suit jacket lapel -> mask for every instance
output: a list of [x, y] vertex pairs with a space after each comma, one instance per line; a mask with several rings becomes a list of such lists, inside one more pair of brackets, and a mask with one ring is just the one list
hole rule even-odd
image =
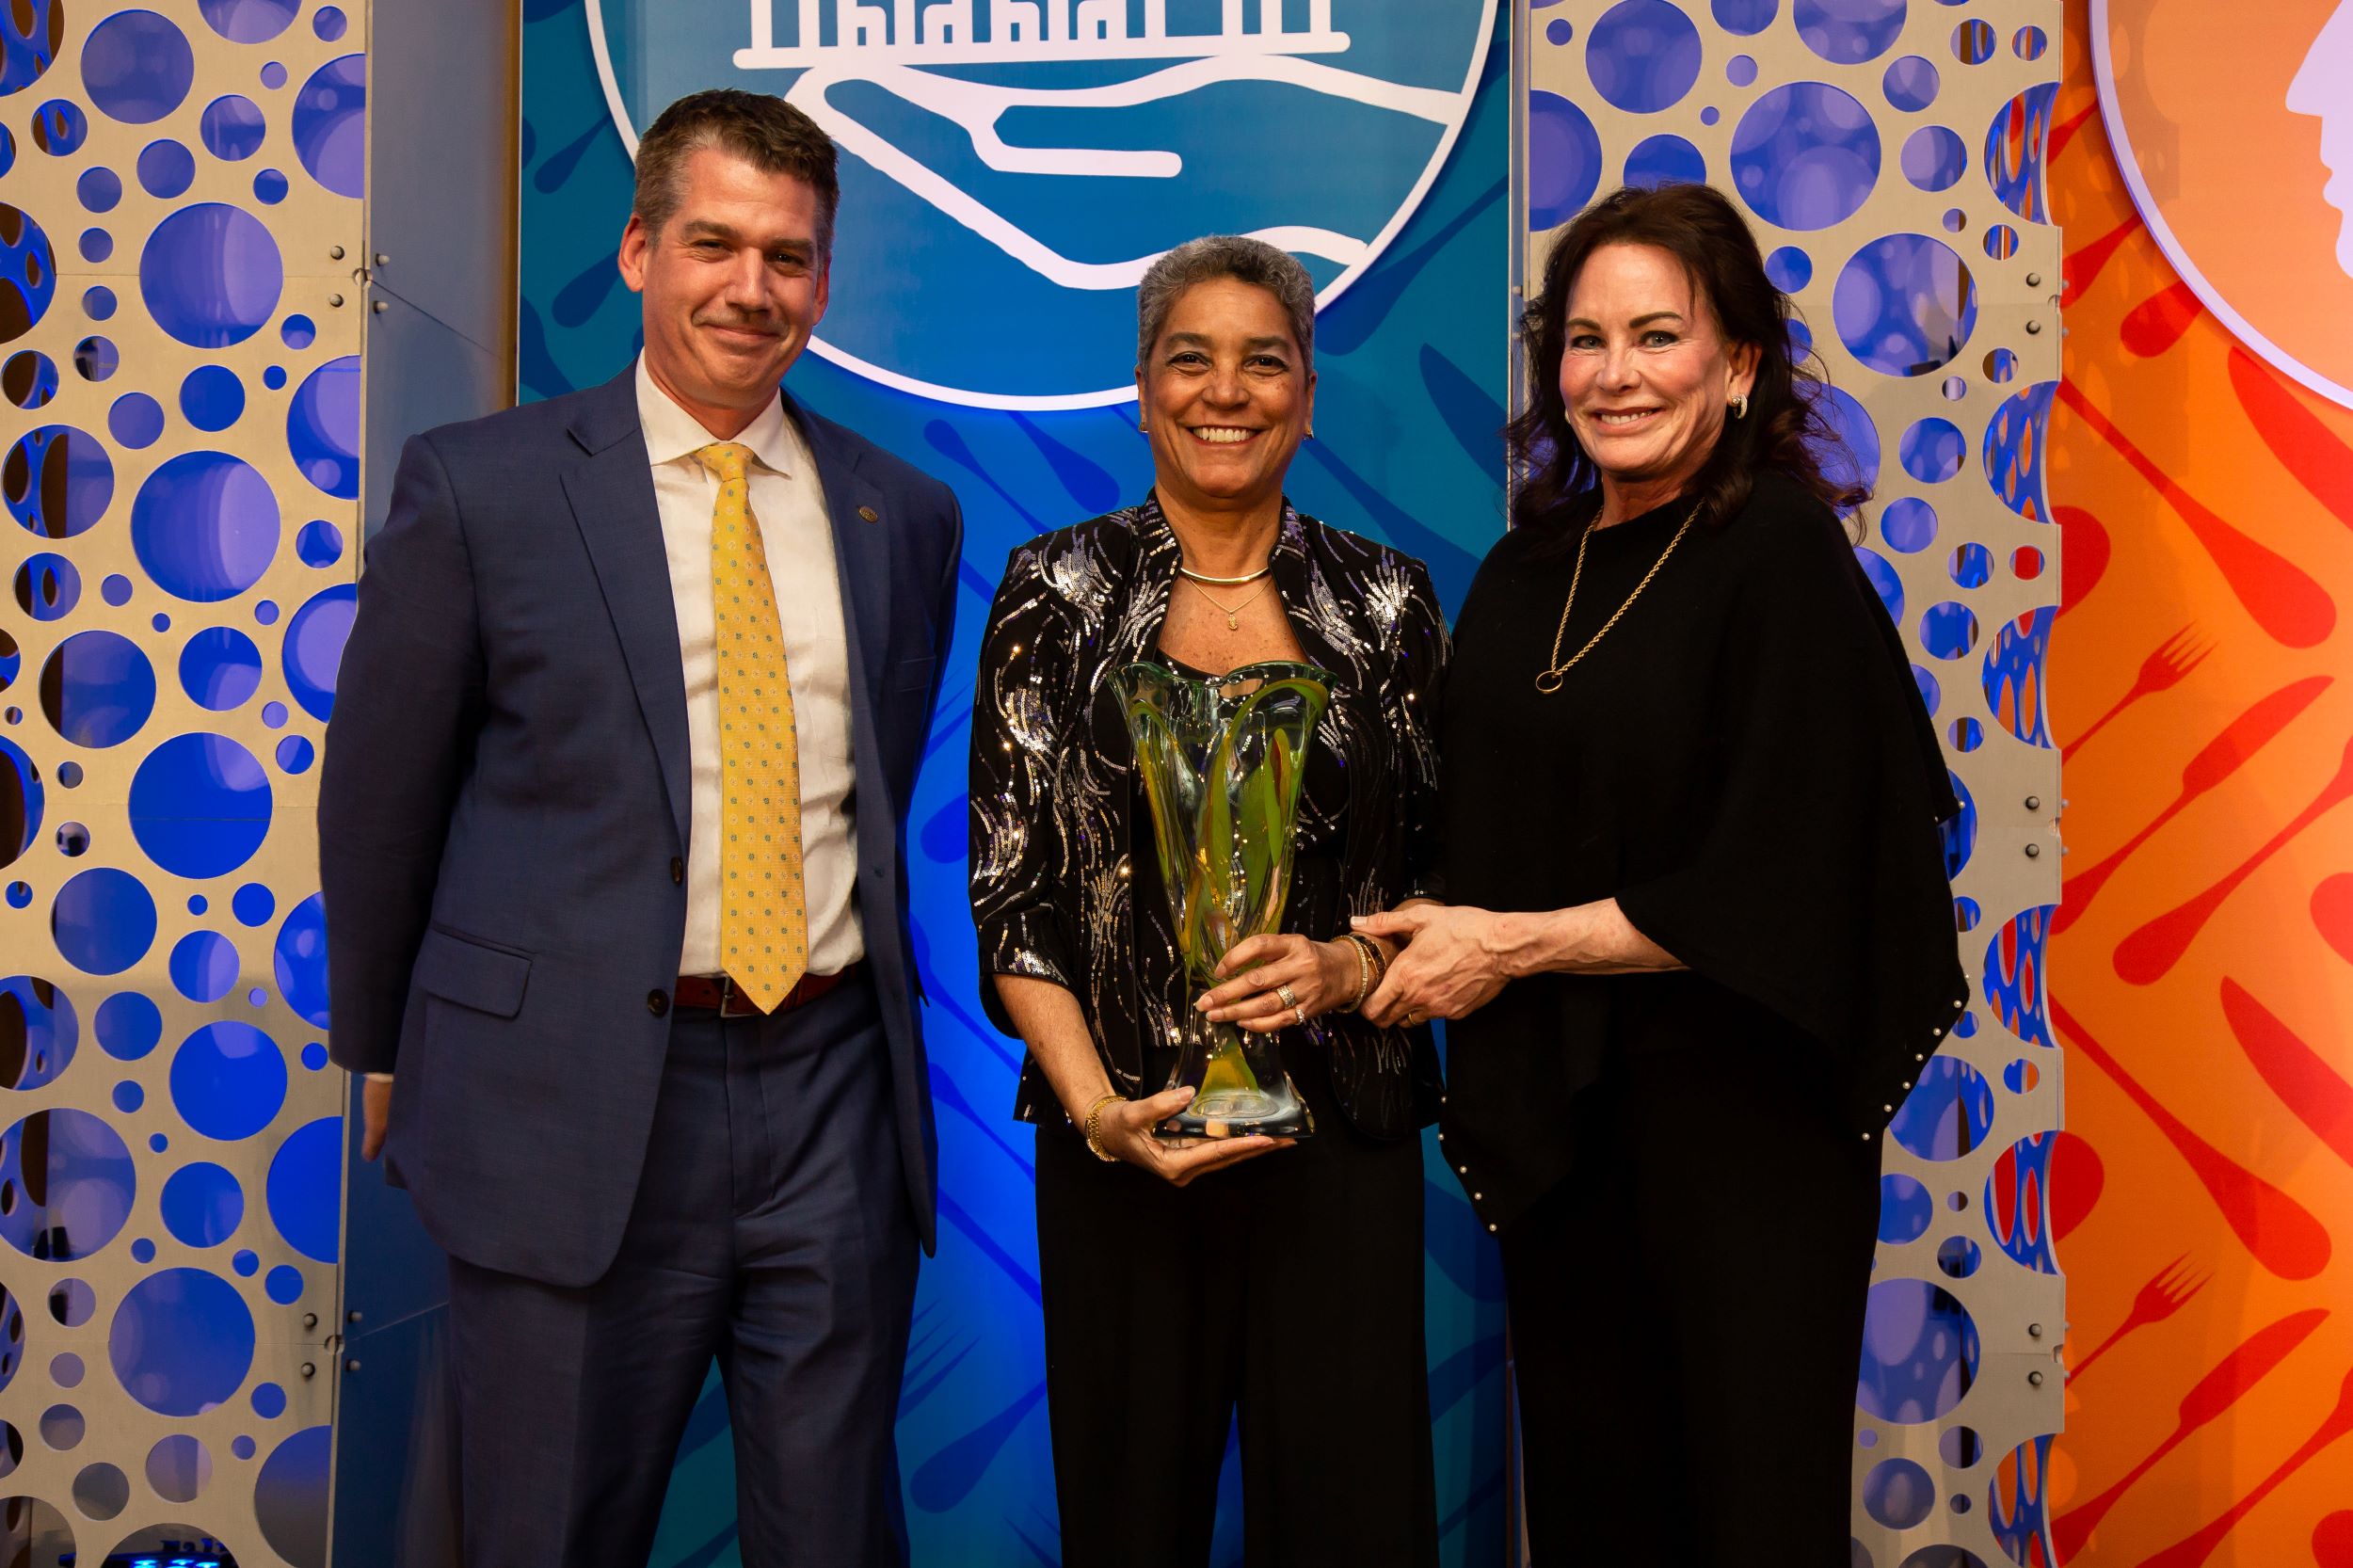
[[691, 757], [676, 610], [649, 461], [637, 416], [633, 367], [588, 395], [570, 431], [587, 456], [563, 472], [563, 486], [598, 578], [661, 770], [680, 844], [688, 840], [691, 795]]
[[812, 456], [831, 524], [848, 648], [854, 706], [870, 721], [879, 710], [890, 631], [892, 519], [880, 491], [860, 473], [855, 454], [845, 452], [826, 422], [812, 417], [787, 392], [784, 399], [787, 414], [794, 420]]

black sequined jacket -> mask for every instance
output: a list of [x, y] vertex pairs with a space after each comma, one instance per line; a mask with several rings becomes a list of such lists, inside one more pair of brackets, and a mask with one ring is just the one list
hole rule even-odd
[[[1150, 823], [1137, 820], [1129, 738], [1107, 677], [1157, 652], [1181, 552], [1155, 500], [1146, 502], [1038, 538], [1012, 552], [986, 627], [974, 697], [969, 790], [971, 896], [979, 939], [983, 1001], [998, 1028], [1016, 1034], [990, 978], [1002, 973], [1050, 980], [1077, 996], [1113, 1087], [1133, 1096], [1162, 1089], [1174, 1056], [1177, 1011], [1193, 1000], [1163, 897], [1136, 898], [1138, 857], [1152, 855]], [[1435, 707], [1449, 648], [1427, 570], [1414, 558], [1299, 514], [1288, 505], [1270, 565], [1305, 658], [1339, 676], [1314, 743], [1333, 755], [1309, 760], [1292, 887], [1282, 929], [1330, 940], [1352, 915], [1381, 911], [1425, 890], [1435, 858]], [[1282, 1037], [1287, 1056], [1304, 1046], [1321, 1049], [1337, 1108], [1361, 1133], [1400, 1138], [1435, 1118], [1439, 1070], [1428, 1028], [1379, 1030], [1356, 1014], [1334, 1011]], [[1015, 1116], [1063, 1123], [1062, 1107], [1034, 1058], [1024, 1058]]]

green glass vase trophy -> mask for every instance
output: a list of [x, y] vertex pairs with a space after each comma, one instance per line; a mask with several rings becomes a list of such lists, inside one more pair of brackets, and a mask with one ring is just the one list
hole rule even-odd
[[[1232, 946], [1279, 926], [1289, 887], [1298, 801], [1309, 741], [1328, 702], [1333, 674], [1300, 663], [1263, 663], [1241, 666], [1213, 680], [1191, 680], [1155, 663], [1122, 667], [1113, 678], [1149, 803], [1157, 857], [1190, 979], [1202, 990], [1217, 984], [1216, 967]], [[1313, 1120], [1283, 1067], [1273, 1037], [1207, 1020], [1188, 1000], [1178, 1010], [1184, 1031], [1177, 1064], [1165, 1088], [1193, 1087], [1196, 1095], [1184, 1110], [1156, 1129], [1162, 1137], [1307, 1136]]]

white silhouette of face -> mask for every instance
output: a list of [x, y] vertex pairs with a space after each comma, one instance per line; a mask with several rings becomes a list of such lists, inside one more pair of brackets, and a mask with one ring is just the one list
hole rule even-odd
[[2331, 176], [2322, 197], [2346, 216], [2337, 240], [2336, 256], [2342, 270], [2353, 277], [2353, 0], [2342, 0], [2319, 33], [2290, 87], [2285, 106], [2292, 112], [2321, 119], [2321, 158]]

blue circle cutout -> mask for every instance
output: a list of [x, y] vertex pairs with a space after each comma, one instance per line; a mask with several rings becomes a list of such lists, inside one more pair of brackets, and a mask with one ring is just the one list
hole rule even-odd
[[187, 38], [176, 24], [152, 10], [120, 10], [98, 24], [84, 41], [81, 56], [82, 78], [90, 102], [110, 118], [129, 124], [148, 124], [166, 117], [184, 102], [194, 81], [195, 62]]
[[1779, 87], [1760, 96], [1742, 116], [1734, 133], [1729, 160], [1735, 188], [1749, 207], [1767, 221], [1793, 231], [1815, 231], [1836, 225], [1859, 211], [1871, 193], [1880, 171], [1880, 136], [1867, 110], [1849, 93], [1821, 82], [1799, 82]]
[[1719, 25], [1736, 36], [1753, 36], [1769, 27], [1777, 14], [1779, 0], [1711, 0], [1711, 13]]
[[1966, 145], [1959, 135], [1944, 125], [1923, 125], [1912, 133], [1904, 142], [1898, 162], [1909, 183], [1925, 192], [1942, 192], [1959, 183], [1966, 169]]
[[104, 749], [122, 743], [137, 732], [152, 712], [156, 696], [156, 676], [146, 653], [128, 638], [112, 632], [93, 631], [73, 634], [56, 647], [44, 664], [41, 697], [43, 712], [58, 734], [75, 745]]
[[1892, 1174], [1881, 1177], [1879, 1240], [1884, 1244], [1902, 1245], [1926, 1234], [1934, 1217], [1934, 1203], [1926, 1186], [1909, 1175]]
[[290, 1134], [272, 1160], [267, 1178], [267, 1205], [274, 1224], [287, 1243], [306, 1257], [330, 1266], [338, 1261], [344, 1141], [344, 1119], [338, 1115], [313, 1120]]
[[175, 199], [186, 191], [194, 180], [195, 163], [193, 155], [184, 144], [168, 137], [151, 141], [140, 152], [136, 162], [136, 174], [142, 187], [160, 200]]
[[98, 1115], [75, 1109], [37, 1111], [0, 1133], [0, 1161], [13, 1172], [22, 1171], [27, 1143], [46, 1145], [44, 1203], [18, 1202], [0, 1217], [0, 1236], [20, 1253], [55, 1264], [98, 1254], [117, 1238], [136, 1205], [136, 1173], [131, 1151], [117, 1131]]
[[324, 41], [336, 41], [343, 38], [347, 30], [348, 22], [344, 12], [340, 8], [330, 5], [322, 7], [313, 16], [313, 30], [316, 36]]
[[278, 989], [291, 1010], [316, 1028], [329, 1028], [329, 1005], [326, 954], [326, 936], [322, 895], [314, 893], [290, 910], [274, 942], [273, 968]]
[[262, 654], [250, 637], [232, 628], [216, 627], [195, 632], [184, 648], [178, 664], [181, 682], [190, 698], [201, 707], [214, 712], [226, 712], [241, 706], [258, 691], [262, 676]]
[[131, 1286], [117, 1310], [108, 1334], [109, 1357], [118, 1380], [134, 1400], [157, 1415], [190, 1417], [228, 1401], [244, 1383], [252, 1363], [256, 1336], [252, 1314], [233, 1285], [198, 1267], [161, 1271]]
[[17, 606], [37, 622], [56, 621], [70, 614], [78, 601], [81, 587], [78, 568], [64, 555], [43, 552], [25, 556], [14, 576], [13, 590]]
[[142, 250], [139, 271], [142, 294], [157, 325], [177, 341], [200, 348], [227, 347], [247, 340], [271, 318], [282, 291], [284, 267], [277, 244], [259, 219], [242, 209], [210, 201], [178, 209], [157, 225]]
[[1841, 270], [1833, 294], [1833, 317], [1842, 342], [1860, 363], [1889, 376], [1911, 376], [1931, 373], [1953, 360], [1969, 340], [1977, 318], [1977, 292], [1965, 264], [1951, 247], [1933, 237], [1910, 232], [1881, 236], [1864, 245]]
[[248, 883], [238, 888], [232, 897], [232, 911], [239, 922], [248, 927], [259, 927], [265, 923], [275, 912], [276, 904], [275, 895], [268, 887], [260, 883]]
[[242, 1224], [246, 1204], [244, 1191], [234, 1175], [218, 1164], [201, 1160], [181, 1168], [166, 1180], [160, 1198], [162, 1219], [167, 1231], [181, 1243], [191, 1248], [209, 1248], [229, 1240]]
[[1891, 48], [1904, 26], [1906, 0], [1793, 0], [1793, 19], [1801, 40], [1819, 57], [1832, 63], [1852, 65], [1874, 59]]
[[196, 881], [222, 875], [248, 862], [264, 841], [270, 826], [272, 795], [261, 763], [238, 743], [220, 734], [194, 733], [173, 736], [152, 750], [135, 774], [129, 793], [129, 817], [134, 836], [152, 860], [166, 871]]
[[164, 409], [153, 397], [143, 392], [133, 392], [117, 398], [109, 409], [108, 430], [121, 445], [136, 450], [150, 446], [160, 437], [165, 424]]
[[179, 400], [183, 416], [197, 430], [212, 433], [228, 428], [243, 414], [246, 401], [245, 388], [235, 374], [225, 366], [204, 365], [191, 371], [182, 383]]
[[112, 236], [104, 230], [93, 227], [85, 230], [77, 238], [77, 250], [86, 263], [93, 264], [102, 264], [111, 256], [113, 248]]
[[1942, 483], [1959, 474], [1966, 456], [1966, 441], [1961, 430], [1948, 420], [1933, 416], [1914, 422], [1899, 440], [1899, 461], [1906, 473], [1923, 484]]
[[1644, 139], [1628, 155], [1625, 168], [1625, 184], [1648, 189], [1671, 183], [1705, 184], [1706, 177], [1705, 159], [1698, 148], [1681, 136], [1664, 133]]
[[[1882, 512], [1881, 520], [1881, 536], [1892, 549], [1907, 553], [1916, 552], [1928, 547], [1936, 536], [1938, 520], [1933, 507], [1927, 502], [1914, 498], [1903, 498], [1889, 504]], [[1932, 699], [1929, 704], [1930, 712], [1935, 711]]]
[[19, 349], [0, 363], [0, 388], [10, 404], [22, 409], [31, 410], [45, 407], [56, 395], [61, 384], [57, 365], [46, 354], [31, 349]]
[[298, 530], [296, 546], [297, 555], [306, 566], [323, 568], [334, 565], [342, 556], [344, 543], [342, 532], [335, 524], [325, 520], [312, 520]]
[[1549, 230], [1570, 221], [1590, 201], [1598, 187], [1603, 169], [1599, 134], [1584, 111], [1569, 99], [1541, 89], [1529, 93], [1527, 129], [1529, 224], [1532, 231]]
[[240, 458], [215, 450], [177, 454], [159, 466], [140, 488], [132, 508], [132, 544], [140, 562], [155, 584], [177, 598], [212, 603], [246, 592], [264, 574], [279, 546], [280, 521], [276, 497], [259, 472]]
[[176, 1049], [168, 1074], [173, 1106], [189, 1128], [204, 1136], [227, 1143], [249, 1137], [270, 1125], [284, 1101], [288, 1074], [283, 1059], [271, 1037], [253, 1026], [235, 1020], [220, 1020], [197, 1030]]
[[329, 191], [356, 200], [364, 189], [365, 58], [354, 53], [328, 62], [312, 74], [296, 94], [290, 128], [298, 158], [312, 177]]
[[122, 193], [122, 180], [112, 170], [99, 166], [84, 170], [76, 182], [76, 195], [87, 211], [102, 215], [110, 211], [119, 203]]
[[314, 595], [295, 613], [286, 629], [283, 646], [283, 668], [292, 696], [307, 713], [323, 723], [330, 718], [334, 699], [337, 670], [356, 611], [356, 584], [341, 584]]
[[319, 365], [305, 377], [288, 403], [287, 443], [296, 468], [318, 488], [342, 500], [359, 497], [359, 423], [361, 379], [358, 356], [344, 356]]
[[1899, 575], [1885, 558], [1866, 548], [1857, 547], [1854, 552], [1865, 572], [1887, 611], [1891, 620], [1900, 624], [1904, 603], [1904, 590]]
[[1785, 245], [1773, 250], [1765, 257], [1765, 269], [1770, 281], [1785, 293], [1794, 294], [1805, 288], [1812, 279], [1813, 265], [1810, 256], [1801, 248]]
[[217, 34], [232, 42], [250, 44], [267, 41], [279, 36], [291, 24], [299, 11], [299, 0], [198, 0], [198, 8], [207, 24]]
[[144, 956], [153, 943], [158, 915], [152, 896], [138, 879], [120, 870], [101, 867], [80, 872], [65, 883], [56, 894], [51, 916], [53, 937], [60, 954], [75, 968], [88, 974], [108, 975], [122, 972]]
[[259, 1271], [259, 1255], [248, 1249], [241, 1249], [232, 1255], [231, 1264], [233, 1271], [242, 1277], [251, 1277]]
[[216, 932], [200, 930], [184, 936], [172, 947], [168, 967], [175, 989], [189, 1000], [206, 1004], [218, 1000], [235, 986], [238, 974], [238, 956], [232, 943]]
[[309, 347], [315, 339], [316, 333], [314, 322], [306, 315], [297, 313], [287, 316], [281, 325], [280, 331], [281, 340], [287, 347], [297, 350]]
[[290, 187], [287, 178], [280, 169], [265, 167], [253, 176], [252, 190], [257, 200], [265, 205], [276, 205], [283, 200]]
[[0, 462], [0, 494], [10, 515], [28, 531], [50, 539], [72, 537], [89, 529], [103, 517], [114, 495], [115, 480], [113, 462], [98, 440], [67, 424], [49, 424], [35, 427], [19, 438]]
[[1924, 111], [1934, 102], [1940, 88], [1940, 76], [1933, 63], [1921, 56], [1905, 56], [1891, 63], [1882, 76], [1882, 88], [1892, 107], [1907, 113]]
[[28, 216], [13, 206], [0, 202], [0, 342], [13, 341], [30, 330], [45, 315], [55, 296], [56, 272], [54, 250], [43, 230]]
[[119, 607], [127, 603], [133, 595], [133, 584], [128, 577], [120, 573], [111, 573], [101, 583], [101, 595], [109, 605]]
[[[38, 767], [22, 748], [5, 737], [0, 737], [0, 821], [13, 821], [16, 831], [0, 839], [0, 865], [8, 864], [23, 855], [40, 836], [45, 793]], [[20, 908], [29, 902], [29, 889], [26, 899], [12, 901]]]
[[322, 1070], [328, 1064], [328, 1055], [323, 1043], [314, 1041], [306, 1044], [299, 1054], [304, 1068], [314, 1072]]
[[299, 1271], [291, 1265], [280, 1265], [271, 1269], [264, 1277], [264, 1290], [271, 1301], [281, 1305], [288, 1305], [299, 1299], [303, 1288], [303, 1279]]
[[265, 136], [265, 120], [258, 105], [241, 94], [229, 94], [215, 99], [203, 111], [200, 124], [200, 136], [208, 152], [224, 161], [236, 162], [252, 156], [262, 146]]
[[17, 974], [0, 981], [1, 1016], [6, 1016], [11, 1036], [11, 1053], [18, 1059], [14, 1078], [0, 1087], [22, 1091], [39, 1088], [54, 1080], [72, 1062], [78, 1045], [78, 1020], [69, 994], [45, 979]]
[[160, 1039], [162, 1024], [160, 1011], [152, 999], [137, 991], [124, 991], [112, 995], [100, 1004], [93, 1021], [94, 1032], [103, 1049], [110, 1056], [122, 1061], [136, 1061], [149, 1054]]
[[88, 136], [88, 117], [76, 104], [64, 100], [54, 100], [41, 104], [34, 112], [31, 130], [34, 146], [52, 156], [67, 156], [79, 150]]
[[87, 381], [100, 383], [111, 378], [120, 366], [120, 357], [117, 346], [109, 338], [92, 334], [76, 343], [73, 357], [77, 375]]
[[299, 735], [291, 735], [281, 739], [277, 746], [275, 756], [280, 770], [291, 776], [303, 774], [312, 764], [316, 755], [311, 740]]
[[1597, 94], [1616, 108], [1634, 114], [1664, 110], [1681, 100], [1698, 80], [1704, 51], [1696, 26], [1681, 9], [1665, 0], [1620, 0], [1594, 23], [1586, 42], [1586, 70]]
[[250, 1406], [256, 1415], [264, 1419], [274, 1419], [284, 1413], [288, 1402], [282, 1386], [273, 1383], [262, 1383], [254, 1388], [249, 1398]]

